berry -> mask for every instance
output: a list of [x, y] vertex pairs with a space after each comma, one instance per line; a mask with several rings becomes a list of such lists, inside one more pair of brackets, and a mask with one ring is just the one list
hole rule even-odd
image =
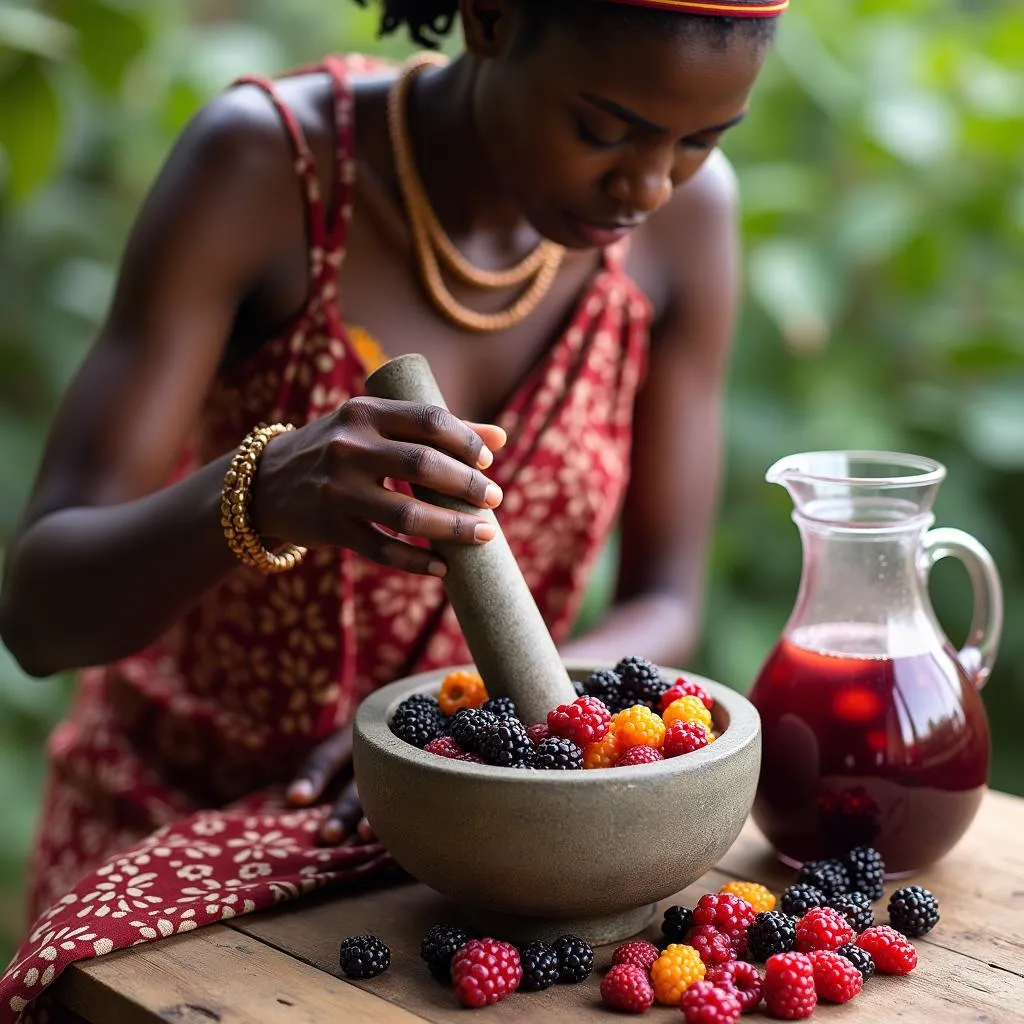
[[553, 947], [541, 941], [534, 941], [525, 946], [520, 952], [521, 965], [523, 973], [520, 990], [527, 992], [541, 991], [550, 988], [559, 980], [558, 957]]
[[622, 659], [615, 667], [615, 671], [621, 679], [624, 697], [633, 704], [641, 704], [651, 708], [658, 708], [660, 696], [669, 688], [670, 683], [662, 677], [657, 667], [645, 658], [632, 656]]
[[856, 933], [858, 934], [874, 924], [874, 915], [869, 898], [862, 893], [856, 892], [834, 897], [828, 901], [827, 906], [841, 913]]
[[578, 983], [587, 979], [594, 968], [594, 949], [584, 940], [569, 933], [558, 938], [553, 945], [558, 961], [559, 981], [563, 983]]
[[384, 973], [390, 965], [391, 957], [389, 948], [378, 938], [372, 935], [361, 935], [345, 938], [340, 945], [339, 963], [342, 971], [347, 977], [355, 979], [367, 979], [374, 978]]
[[545, 770], [583, 770], [583, 751], [572, 741], [564, 738], [552, 736], [542, 741], [535, 749], [533, 759], [533, 765], [536, 769]]
[[834, 1003], [844, 1003], [849, 1001], [861, 991], [863, 984], [863, 977], [857, 968], [848, 960], [836, 952], [826, 951], [817, 951], [809, 954], [813, 965], [815, 990], [819, 999]]
[[806, 861], [801, 868], [797, 879], [797, 883], [810, 884], [830, 897], [845, 893], [850, 890], [850, 881], [849, 876], [843, 863], [837, 860]]
[[460, 1004], [470, 1007], [481, 1007], [491, 1005], [514, 993], [519, 987], [523, 975], [520, 957], [516, 947], [490, 938], [470, 941], [456, 953], [452, 960], [451, 975], [456, 996]]
[[865, 845], [849, 851], [843, 859], [849, 877], [851, 890], [865, 893], [873, 902], [882, 899], [885, 870], [884, 862], [879, 852]]
[[616, 763], [616, 767], [624, 767], [654, 763], [665, 759], [660, 751], [650, 746], [636, 746], [629, 749]]
[[499, 723], [499, 719], [493, 713], [474, 708], [458, 710], [449, 722], [449, 730], [451, 735], [465, 751], [480, 754], [480, 746], [484, 736]]
[[431, 741], [440, 737], [446, 732], [447, 727], [445, 719], [436, 701], [431, 698], [427, 701], [421, 700], [417, 696], [400, 702], [393, 715], [390, 724], [391, 731], [402, 740], [422, 749]]
[[658, 749], [663, 745], [666, 727], [664, 721], [646, 706], [634, 705], [620, 712], [613, 718], [612, 727], [619, 750], [624, 752], [635, 746], [650, 746]]
[[693, 912], [694, 925], [712, 925], [727, 936], [735, 949], [738, 956], [743, 956], [746, 952], [746, 929], [755, 921], [756, 913], [753, 908], [746, 900], [731, 894], [706, 894], [700, 898]]
[[734, 990], [728, 987], [718, 987], [707, 980], [695, 982], [683, 992], [680, 1001], [680, 1006], [687, 1024], [735, 1024], [743, 1010]]
[[833, 951], [855, 939], [855, 932], [842, 914], [829, 907], [812, 908], [796, 922], [796, 948], [798, 952], [807, 953], [817, 950], [826, 950]]
[[688, 908], [676, 905], [670, 907], [665, 910], [661, 927], [662, 934], [669, 943], [681, 944], [685, 942], [687, 934], [693, 926], [693, 912]]
[[825, 906], [828, 898], [823, 892], [814, 886], [803, 884], [795, 884], [785, 889], [780, 898], [780, 908], [784, 913], [799, 918], [812, 908]]
[[864, 981], [876, 972], [874, 961], [870, 953], [853, 944], [848, 944], [839, 948], [836, 952], [851, 962], [861, 974]]
[[612, 957], [612, 965], [621, 965], [626, 964], [640, 967], [649, 972], [650, 968], [660, 955], [660, 949], [652, 943], [644, 940], [635, 940], [621, 944], [615, 950]]
[[769, 1014], [784, 1020], [793, 1020], [806, 1018], [813, 1012], [817, 1004], [813, 964], [807, 955], [795, 952], [773, 955], [766, 963], [764, 982], [764, 997]]
[[752, 960], [763, 962], [774, 955], [791, 951], [795, 946], [796, 941], [795, 918], [781, 911], [765, 911], [757, 914], [755, 921], [747, 928], [748, 954]]
[[595, 697], [585, 695], [570, 704], [562, 705], [549, 713], [547, 719], [547, 724], [551, 734], [571, 740], [580, 747], [602, 740], [608, 733], [611, 720], [611, 715], [605, 704]]
[[693, 983], [704, 979], [706, 968], [697, 951], [693, 947], [683, 944], [671, 943], [651, 967], [651, 980], [657, 1001], [665, 1005], [679, 1005], [682, 994]]
[[680, 677], [671, 687], [662, 694], [659, 700], [659, 710], [663, 712], [673, 701], [684, 696], [694, 696], [699, 697], [707, 709], [711, 710], [714, 705], [714, 700], [700, 684]]
[[584, 685], [584, 694], [595, 697], [602, 701], [612, 714], [616, 713], [628, 706], [630, 702], [626, 699], [622, 685], [622, 680], [616, 672], [609, 670], [600, 670], [595, 672], [589, 677]]
[[686, 943], [696, 949], [702, 960], [706, 966], [712, 966], [734, 960], [736, 956], [734, 945], [727, 935], [712, 925], [703, 925], [692, 928], [686, 938]]
[[611, 732], [600, 742], [587, 745], [584, 749], [584, 767], [588, 769], [607, 768], [613, 767], [618, 761], [620, 754], [616, 737], [614, 733]]
[[451, 736], [443, 736], [429, 742], [423, 749], [427, 752], [451, 759], [475, 763], [483, 763], [481, 758], [475, 754], [465, 752]]
[[856, 945], [869, 953], [874, 961], [876, 969], [880, 974], [907, 974], [917, 966], [917, 954], [912, 942], [907, 937], [890, 926], [873, 926], [856, 938]]
[[712, 724], [711, 713], [697, 696], [684, 696], [671, 703], [662, 714], [666, 727], [678, 721], [699, 723], [710, 731]]
[[667, 726], [664, 739], [664, 749], [666, 757], [675, 757], [701, 749], [709, 744], [710, 740], [708, 730], [699, 722], [674, 721], [671, 725]]
[[764, 985], [760, 973], [752, 964], [741, 961], [733, 961], [706, 970], [705, 980], [721, 988], [731, 989], [737, 997], [743, 1013], [752, 1012], [763, 999]]
[[736, 880], [727, 883], [720, 889], [720, 893], [735, 895], [749, 903], [757, 913], [774, 910], [776, 903], [776, 898], [772, 892], [761, 884]]
[[908, 937], [920, 937], [932, 930], [940, 919], [938, 901], [930, 891], [920, 886], [907, 886], [894, 891], [888, 903], [888, 909], [891, 926]]
[[551, 735], [547, 725], [543, 723], [536, 723], [528, 727], [526, 731], [529, 738], [535, 746]]
[[653, 1004], [654, 994], [646, 969], [630, 964], [613, 965], [602, 980], [600, 990], [603, 1001], [611, 1008], [622, 1012], [643, 1013]]
[[451, 716], [462, 708], [478, 708], [488, 700], [488, 695], [482, 679], [477, 673], [460, 670], [450, 673], [444, 679], [438, 697], [439, 705], [444, 714]]
[[453, 957], [469, 940], [469, 935], [463, 929], [445, 924], [438, 924], [431, 927], [421, 941], [420, 954], [433, 977], [440, 981], [451, 981], [451, 962]]
[[532, 761], [535, 749], [526, 733], [526, 729], [518, 719], [510, 718], [501, 718], [485, 732], [480, 740], [480, 754], [488, 764], [503, 767], [528, 767]]
[[511, 718], [518, 719], [518, 712], [515, 704], [512, 698], [503, 696], [499, 697], [490, 698], [481, 705], [482, 710], [490, 712], [500, 718]]

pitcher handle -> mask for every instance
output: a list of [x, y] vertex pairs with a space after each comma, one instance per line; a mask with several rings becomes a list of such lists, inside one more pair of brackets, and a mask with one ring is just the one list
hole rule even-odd
[[1002, 587], [998, 570], [990, 553], [976, 538], [964, 531], [954, 528], [938, 528], [929, 531], [924, 537], [922, 574], [926, 580], [934, 564], [946, 557], [955, 557], [963, 563], [971, 581], [974, 597], [974, 606], [970, 630], [965, 646], [959, 651], [959, 658], [965, 670], [979, 689], [986, 683], [995, 662], [1003, 625], [1004, 608]]

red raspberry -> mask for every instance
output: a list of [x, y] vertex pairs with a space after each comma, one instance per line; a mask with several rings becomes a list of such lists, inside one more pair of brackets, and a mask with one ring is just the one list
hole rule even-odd
[[664, 712], [672, 702], [684, 696], [697, 696], [710, 711], [714, 707], [714, 701], [704, 688], [695, 682], [680, 677], [660, 698], [660, 711]]
[[640, 967], [649, 972], [652, 965], [661, 955], [660, 949], [652, 943], [644, 940], [636, 940], [622, 944], [615, 949], [612, 958], [612, 965], [631, 965]]
[[708, 732], [702, 723], [677, 720], [667, 727], [665, 735], [664, 748], [666, 757], [673, 757], [696, 751], [708, 745]]
[[464, 755], [465, 751], [461, 747], [452, 737], [444, 736], [433, 740], [424, 747], [424, 751], [444, 757], [452, 759], [457, 759]]
[[760, 974], [753, 964], [741, 961], [734, 961], [708, 968], [704, 979], [721, 988], [733, 989], [744, 1013], [752, 1012], [762, 1000], [764, 992], [764, 984]]
[[470, 1007], [482, 1007], [494, 1004], [515, 992], [519, 987], [523, 974], [519, 953], [515, 946], [489, 938], [471, 940], [456, 953], [452, 960], [451, 975], [456, 997], [462, 1005]]
[[702, 895], [693, 911], [693, 921], [696, 926], [711, 925], [728, 936], [735, 949], [737, 957], [745, 955], [747, 949], [746, 930], [756, 919], [756, 912], [749, 902], [735, 895], [718, 893]]
[[635, 1013], [643, 1013], [653, 1004], [654, 992], [646, 970], [642, 967], [634, 964], [623, 963], [612, 966], [601, 982], [600, 990], [602, 998], [607, 1005], [616, 1010]]
[[856, 933], [842, 914], [830, 907], [816, 907], [807, 911], [796, 924], [796, 951], [806, 953], [818, 950], [833, 951], [853, 941]]
[[712, 925], [702, 925], [689, 930], [685, 939], [686, 944], [696, 949], [703, 963], [708, 967], [734, 960], [736, 956], [734, 944], [727, 935]]
[[543, 723], [538, 723], [528, 727], [526, 731], [528, 737], [535, 747], [545, 739], [549, 737], [551, 733], [547, 725]]
[[583, 696], [572, 703], [560, 706], [548, 714], [547, 725], [553, 735], [568, 739], [582, 747], [601, 740], [607, 735], [611, 721], [611, 715], [606, 705], [596, 697]]
[[785, 1020], [797, 1020], [810, 1016], [817, 1004], [813, 965], [809, 956], [801, 953], [792, 952], [772, 955], [766, 962], [764, 982], [764, 997], [769, 1014]]
[[717, 986], [705, 980], [693, 983], [683, 993], [679, 1004], [687, 1024], [735, 1024], [742, 1012], [741, 1005], [734, 990]]
[[856, 945], [870, 953], [875, 962], [877, 972], [884, 974], [907, 974], [917, 966], [917, 954], [913, 943], [905, 936], [889, 926], [876, 926], [867, 929], [856, 938]]
[[809, 954], [813, 965], [815, 986], [818, 998], [833, 1003], [846, 1003], [860, 992], [863, 985], [863, 977], [853, 963], [838, 953], [829, 951], [816, 951]]
[[653, 763], [664, 760], [662, 753], [653, 747], [641, 745], [630, 748], [616, 763], [615, 767], [620, 767]]

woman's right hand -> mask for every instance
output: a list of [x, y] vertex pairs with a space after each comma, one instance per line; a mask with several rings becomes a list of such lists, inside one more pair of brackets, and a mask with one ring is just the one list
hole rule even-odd
[[337, 411], [295, 431], [280, 435], [266, 447], [254, 480], [250, 516], [254, 528], [263, 536], [309, 547], [328, 545], [347, 547], [379, 563], [415, 573], [443, 576], [447, 568], [441, 556], [383, 532], [381, 526], [405, 536], [452, 543], [483, 544], [495, 536], [494, 524], [468, 513], [455, 512], [384, 487], [385, 478], [420, 485], [478, 507], [492, 509], [500, 504], [503, 492], [482, 472], [493, 463], [493, 452], [503, 446], [507, 436], [499, 426], [466, 422], [440, 407], [358, 396], [345, 402]]

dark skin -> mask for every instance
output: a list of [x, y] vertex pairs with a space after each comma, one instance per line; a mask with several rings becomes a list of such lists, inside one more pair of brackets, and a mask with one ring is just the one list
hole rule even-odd
[[[741, 33], [724, 48], [697, 34], [577, 39], [570, 29], [555, 24], [527, 52], [518, 51], [519, 11], [505, 0], [463, 0], [466, 56], [421, 78], [412, 96], [413, 141], [420, 171], [437, 214], [462, 252], [480, 267], [506, 267], [547, 237], [570, 248], [553, 288], [527, 321], [501, 334], [470, 336], [445, 322], [425, 297], [414, 268], [387, 136], [385, 78], [356, 84], [358, 193], [341, 284], [345, 321], [365, 326], [394, 355], [416, 350], [427, 356], [453, 413], [362, 398], [268, 445], [254, 488], [252, 522], [264, 536], [302, 544], [346, 546], [385, 564], [443, 576], [443, 559], [380, 533], [374, 523], [431, 540], [487, 543], [478, 520], [385, 491], [382, 477], [404, 478], [491, 508], [502, 499], [485, 472], [505, 436], [493, 423], [509, 396], [561, 331], [601, 260], [574, 232], [572, 217], [599, 223], [636, 219], [628, 269], [655, 308], [648, 375], [637, 403], [632, 475], [623, 512], [623, 551], [616, 604], [598, 629], [563, 646], [565, 656], [608, 661], [637, 650], [665, 664], [681, 664], [691, 655], [698, 632], [706, 550], [719, 490], [722, 387], [734, 325], [737, 284], [734, 180], [715, 144], [744, 113], [765, 49]], [[218, 508], [228, 454], [172, 487], [162, 486], [218, 367], [255, 352], [302, 308], [308, 287], [304, 213], [286, 137], [264, 95], [242, 86], [213, 101], [181, 138], [135, 224], [108, 319], [59, 409], [32, 497], [9, 551], [0, 608], [0, 633], [25, 670], [36, 675], [115, 660], [153, 641], [237, 564], [220, 531]], [[324, 842], [353, 841], [362, 814], [350, 775], [351, 733], [347, 727], [316, 748], [288, 791], [291, 802], [307, 806], [344, 783], [321, 832]], [[333, 170], [330, 85], [322, 75], [285, 80], [280, 90], [301, 121], [329, 197]], [[451, 286], [458, 299], [479, 310], [502, 308], [510, 299]]]

